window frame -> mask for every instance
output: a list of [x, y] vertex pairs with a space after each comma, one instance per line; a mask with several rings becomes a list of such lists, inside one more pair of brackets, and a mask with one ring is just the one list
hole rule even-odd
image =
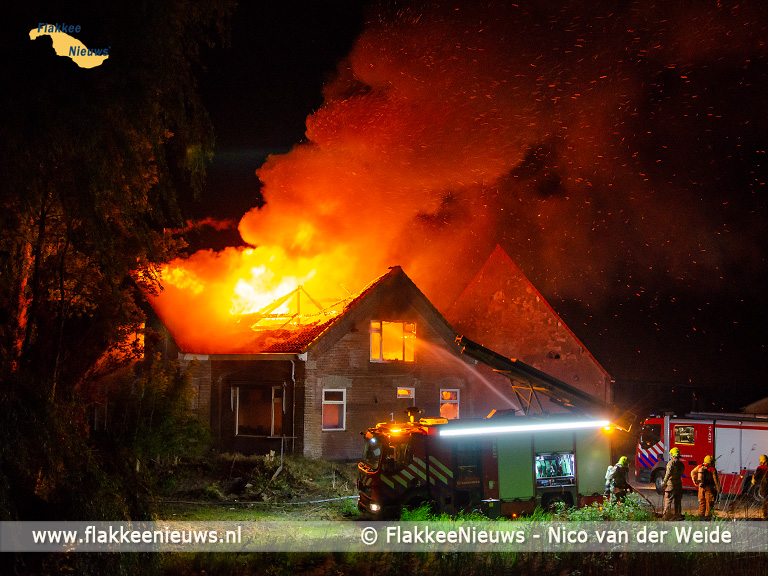
[[[283, 436], [281, 428], [280, 434], [275, 435], [275, 416], [276, 404], [279, 404], [280, 412], [280, 424], [282, 428], [284, 412], [285, 391], [283, 385], [275, 384], [268, 385], [270, 386], [260, 385], [251, 386], [247, 385], [232, 385], [231, 390], [232, 395], [231, 402], [231, 407], [234, 413], [234, 437], [262, 437], [274, 438]], [[240, 389], [254, 390], [268, 387], [270, 390], [270, 432], [268, 436], [254, 434], [240, 433], [239, 429], [240, 409]], [[276, 398], [275, 390], [280, 390], [280, 396]]]
[[[390, 363], [397, 362], [416, 363], [416, 345], [417, 323], [414, 321], [407, 321], [371, 320], [369, 326], [369, 353], [370, 362], [375, 363]], [[393, 359], [384, 359], [384, 324], [397, 324], [402, 325], [403, 336], [401, 340], [402, 345], [401, 358]], [[412, 334], [413, 342], [413, 348], [411, 352], [412, 359], [408, 359], [408, 339], [404, 334]], [[376, 351], [377, 356], [374, 358], [374, 334], [378, 334], [378, 348]], [[406, 332], [406, 325], [411, 325], [413, 329]]]
[[[346, 431], [346, 409], [347, 397], [345, 388], [322, 388], [321, 405], [321, 427], [322, 431]], [[342, 406], [341, 411], [341, 427], [326, 428], [324, 414], [326, 405], [333, 406]], [[326, 392], [342, 392], [342, 400], [326, 400]]]
[[680, 445], [691, 446], [695, 445], [695, 426], [692, 424], [674, 424], [673, 435], [675, 445]]
[[[396, 400], [415, 400], [415, 387], [407, 387], [397, 386], [396, 391]], [[409, 391], [409, 395], [401, 395], [398, 393], [402, 390]]]
[[[460, 389], [453, 388], [449, 389], [445, 389], [441, 388], [439, 397], [440, 403], [440, 413], [442, 418], [442, 408], [443, 404], [456, 404], [456, 419], [460, 419]], [[443, 398], [443, 392], [456, 392], [456, 398], [454, 401], [453, 399], [445, 400]]]

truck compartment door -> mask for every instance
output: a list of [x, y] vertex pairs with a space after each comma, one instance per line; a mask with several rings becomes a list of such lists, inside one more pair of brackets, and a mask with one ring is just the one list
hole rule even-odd
[[535, 496], [535, 484], [533, 466], [534, 462], [532, 440], [530, 434], [510, 434], [497, 437], [499, 498], [503, 501], [510, 501], [515, 499], [528, 500]]

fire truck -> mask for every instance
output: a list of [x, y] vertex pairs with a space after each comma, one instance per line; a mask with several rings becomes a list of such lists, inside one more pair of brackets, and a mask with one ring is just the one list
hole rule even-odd
[[[368, 517], [383, 518], [397, 515], [402, 507], [431, 501], [439, 511], [453, 513], [465, 509], [483, 508], [487, 515], [511, 517], [532, 512], [538, 506], [546, 508], [558, 502], [581, 507], [603, 499], [605, 472], [611, 461], [609, 434], [614, 428], [629, 429], [614, 408], [576, 388], [515, 359], [508, 359], [461, 336], [456, 339], [462, 352], [509, 378], [511, 387], [524, 409], [522, 415], [498, 413], [490, 418], [475, 420], [416, 419], [418, 409], [410, 412], [408, 421], [379, 423], [366, 431], [363, 455], [358, 467], [359, 510]], [[562, 414], [532, 414], [528, 409], [541, 404], [535, 396], [541, 393], [570, 412]]]
[[513, 516], [533, 512], [536, 506], [548, 507], [557, 502], [581, 507], [603, 499], [605, 470], [610, 463], [610, 446], [605, 427], [610, 426], [607, 420], [576, 418], [567, 414], [547, 417], [511, 416], [477, 420], [448, 420], [441, 418], [422, 418], [414, 421], [380, 423], [366, 431], [363, 455], [358, 467], [359, 510], [366, 516], [374, 518], [396, 517], [403, 506], [432, 502], [439, 511], [453, 514], [461, 510], [482, 508], [488, 516]]
[[635, 457], [635, 471], [638, 482], [655, 483], [657, 492], [663, 493], [664, 489], [662, 483], [671, 448], [677, 447], [686, 466], [683, 478], [683, 488], [695, 489], [689, 473], [708, 455], [714, 456], [723, 494], [739, 495], [747, 491], [751, 484], [751, 478], [758, 464], [759, 456], [768, 452], [768, 415], [746, 414], [728, 414], [697, 412], [678, 417], [669, 414], [662, 416], [651, 416], [643, 421]]

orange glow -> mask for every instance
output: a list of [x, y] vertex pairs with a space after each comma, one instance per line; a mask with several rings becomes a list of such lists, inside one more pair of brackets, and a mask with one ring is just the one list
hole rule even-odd
[[366, 281], [356, 279], [361, 277], [342, 250], [333, 250], [310, 257], [291, 255], [280, 247], [260, 248], [228, 248], [221, 252], [199, 251], [185, 260], [176, 259], [161, 269], [162, 293], [149, 297], [153, 307], [182, 350], [193, 353], [256, 353], [263, 349], [258, 337], [271, 329], [291, 330], [327, 321], [340, 310], [340, 304], [376, 276], [370, 275]]

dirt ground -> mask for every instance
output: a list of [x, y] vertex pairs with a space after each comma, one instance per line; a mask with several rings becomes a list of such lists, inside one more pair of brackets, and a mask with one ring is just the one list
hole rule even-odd
[[183, 463], [169, 475], [160, 502], [160, 516], [165, 520], [291, 520], [295, 519], [332, 520], [356, 516], [357, 462], [333, 462], [314, 460], [291, 456], [281, 461], [279, 455], [272, 457], [250, 457], [222, 454], [207, 460]]

